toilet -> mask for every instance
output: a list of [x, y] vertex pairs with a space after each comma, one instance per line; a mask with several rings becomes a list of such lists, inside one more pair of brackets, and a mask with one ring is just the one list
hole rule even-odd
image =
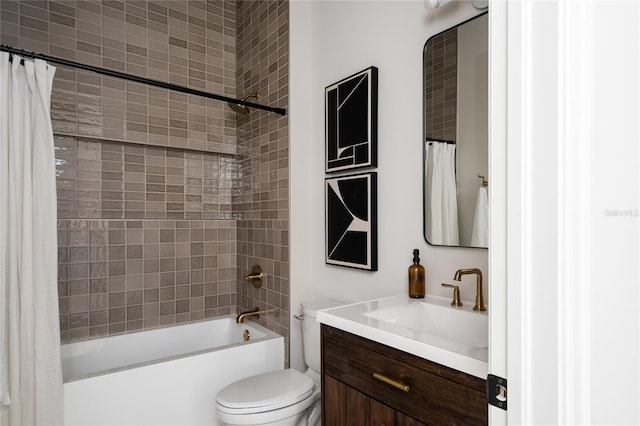
[[312, 426], [320, 424], [321, 405], [320, 372], [321, 367], [320, 340], [320, 323], [315, 319], [318, 310], [339, 306], [339, 303], [328, 301], [314, 301], [302, 304], [302, 328], [303, 352], [307, 369], [304, 374], [294, 369], [279, 370], [249, 377], [235, 382], [220, 390], [216, 397], [217, 416], [222, 425], [253, 425]]

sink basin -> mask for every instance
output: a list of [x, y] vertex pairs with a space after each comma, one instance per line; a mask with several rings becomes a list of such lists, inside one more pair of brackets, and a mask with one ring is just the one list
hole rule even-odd
[[473, 302], [463, 301], [464, 306], [459, 308], [450, 306], [450, 298], [435, 296], [428, 296], [424, 299], [411, 299], [405, 294], [347, 305], [318, 312], [318, 318], [320, 322], [392, 347], [484, 379], [487, 375], [488, 367], [488, 312], [476, 312], [472, 310]]
[[478, 348], [487, 348], [488, 332], [487, 315], [479, 315], [474, 312], [470, 312], [434, 303], [434, 300], [427, 301], [398, 298], [397, 305], [390, 307], [385, 307], [362, 314], [365, 316], [444, 339]]

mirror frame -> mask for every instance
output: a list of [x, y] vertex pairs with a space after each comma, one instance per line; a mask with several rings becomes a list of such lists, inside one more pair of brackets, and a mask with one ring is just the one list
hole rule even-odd
[[[482, 247], [463, 245], [432, 244], [427, 238], [426, 227], [426, 215], [425, 206], [426, 202], [425, 167], [426, 155], [424, 146], [427, 136], [426, 122], [427, 118], [426, 89], [426, 76], [425, 57], [428, 43], [434, 38], [439, 36], [448, 31], [455, 29], [483, 16], [490, 12], [486, 10], [457, 24], [443, 30], [429, 37], [423, 46], [422, 61], [422, 66], [423, 70], [422, 75], [422, 116], [423, 120], [422, 125], [422, 138], [421, 142], [422, 156], [422, 198], [422, 220], [423, 238], [430, 246], [437, 247], [463, 248], [488, 250], [488, 247]], [[489, 179], [486, 176], [484, 180]], [[431, 139], [437, 140], [436, 137]]]

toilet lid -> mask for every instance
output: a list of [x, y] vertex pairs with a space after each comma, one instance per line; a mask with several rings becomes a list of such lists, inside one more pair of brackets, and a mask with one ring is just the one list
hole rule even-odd
[[262, 374], [246, 378], [228, 385], [219, 392], [216, 397], [216, 402], [219, 410], [230, 413], [242, 414], [269, 411], [292, 405], [304, 400], [313, 393], [315, 385], [312, 379], [296, 370], [286, 369]]

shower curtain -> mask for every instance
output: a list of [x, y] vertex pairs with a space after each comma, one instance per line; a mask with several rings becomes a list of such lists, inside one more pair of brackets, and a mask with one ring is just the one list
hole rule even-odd
[[427, 141], [425, 147], [425, 230], [428, 241], [435, 245], [459, 245], [458, 217], [457, 208], [457, 192], [455, 172], [455, 153], [456, 145], [433, 141]]
[[57, 264], [56, 195], [53, 135], [50, 114], [50, 98], [55, 68], [40, 60], [30, 60], [0, 52], [0, 425], [50, 425], [62, 423], [62, 382], [57, 280]]

